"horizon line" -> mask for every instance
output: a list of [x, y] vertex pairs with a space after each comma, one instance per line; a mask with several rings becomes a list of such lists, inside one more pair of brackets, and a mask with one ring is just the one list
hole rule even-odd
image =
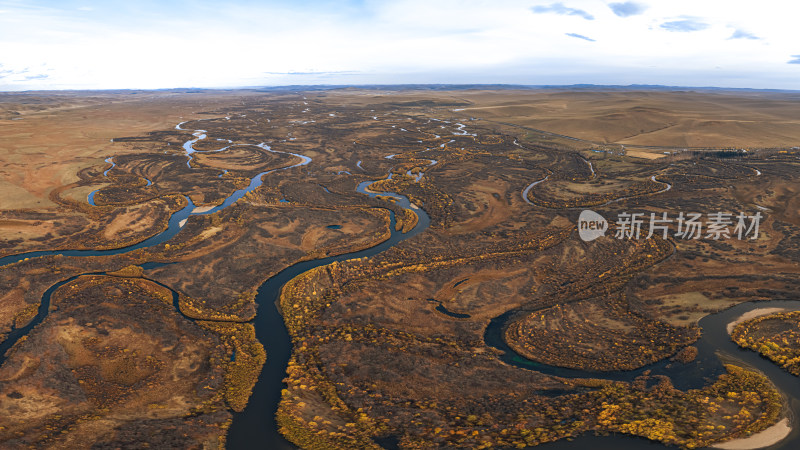
[[[18, 94], [46, 92], [50, 93], [57, 92], [97, 92], [102, 93], [125, 92], [154, 92], [205, 91], [286, 90], [330, 90], [352, 88], [375, 89], [429, 89], [446, 90], [450, 88], [457, 90], [479, 89], [484, 88], [507, 89], [557, 89], [561, 88], [578, 89], [620, 89], [643, 90], [670, 90], [674, 91], [691, 90], [767, 92], [787, 92], [800, 93], [800, 89], [774, 88], [725, 87], [721, 86], [692, 86], [649, 84], [595, 84], [587, 83], [565, 84], [525, 84], [503, 83], [399, 83], [383, 84], [379, 83], [359, 84], [331, 84], [321, 83], [314, 84], [263, 85], [226, 87], [182, 87], [160, 88], [118, 88], [96, 89], [46, 89], [0, 90], [0, 94]], [[186, 93], [200, 93], [198, 92], [182, 92]]]

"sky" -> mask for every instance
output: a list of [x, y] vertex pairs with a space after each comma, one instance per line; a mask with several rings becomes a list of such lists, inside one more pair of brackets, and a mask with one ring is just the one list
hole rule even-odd
[[646, 84], [782, 89], [800, 89], [800, 34], [797, 26], [800, 3], [794, 0], [660, 0], [625, 1], [585, 0], [295, 0], [249, 1], [162, 0], [90, 1], [0, 0], [0, 91], [48, 89], [144, 89], [190, 87], [227, 87], [323, 84], [487, 83], [538, 85], [597, 84], [615, 85]]

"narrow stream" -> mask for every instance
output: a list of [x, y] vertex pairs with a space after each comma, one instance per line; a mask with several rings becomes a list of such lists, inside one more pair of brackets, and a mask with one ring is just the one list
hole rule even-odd
[[[663, 184], [665, 187], [658, 191], [630, 196], [624, 196], [609, 200], [601, 204], [585, 207], [577, 207], [559, 208], [557, 209], [570, 210], [580, 210], [594, 208], [598, 208], [626, 200], [659, 194], [668, 191], [672, 189], [672, 185], [666, 182], [657, 180], [655, 175], [651, 175], [650, 180], [654, 182]], [[534, 203], [529, 200], [528, 195], [530, 190], [537, 185], [547, 180], [550, 176], [549, 174], [544, 178], [536, 181], [527, 186], [522, 192], [522, 198], [528, 204], [536, 206]], [[593, 168], [592, 168], [593, 177], [597, 176]], [[587, 161], [591, 169], [591, 162]]]
[[525, 188], [522, 192], [522, 197], [525, 202], [531, 205], [535, 205], [534, 203], [529, 200], [528, 195], [530, 190], [537, 185], [545, 181], [550, 177], [549, 173], [548, 175], [541, 179], [532, 183]]
[[[142, 248], [150, 247], [164, 242], [175, 236], [180, 230], [190, 215], [206, 215], [215, 213], [231, 205], [264, 183], [262, 177], [273, 172], [307, 165], [311, 162], [311, 158], [301, 155], [288, 152], [281, 152], [270, 149], [268, 145], [262, 143], [257, 145], [271, 152], [288, 154], [301, 158], [300, 162], [286, 167], [264, 171], [251, 178], [249, 185], [245, 188], [234, 191], [223, 203], [207, 210], [196, 210], [195, 206], [189, 197], [185, 197], [188, 203], [186, 207], [172, 214], [169, 220], [167, 229], [141, 242], [124, 248], [104, 250], [70, 250], [38, 251], [28, 252], [16, 255], [12, 255], [0, 258], [0, 267], [28, 258], [50, 255], [79, 256], [93, 256], [116, 255], [130, 252]], [[90, 196], [90, 201], [93, 197], [94, 191]]]

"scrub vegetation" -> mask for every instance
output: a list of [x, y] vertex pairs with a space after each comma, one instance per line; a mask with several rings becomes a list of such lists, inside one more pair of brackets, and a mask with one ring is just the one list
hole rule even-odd
[[[245, 409], [273, 345], [293, 345], [277, 415], [280, 433], [302, 448], [522, 448], [587, 433], [623, 433], [685, 448], [697, 448], [748, 436], [780, 420], [782, 398], [764, 375], [733, 363], [692, 389], [677, 389], [669, 377], [648, 371], [650, 364], [699, 365], [700, 318], [746, 301], [793, 298], [800, 287], [800, 182], [800, 152], [795, 145], [796, 99], [767, 94], [608, 93], [532, 91], [333, 89], [154, 93], [73, 93], [54, 100], [39, 92], [3, 97], [2, 111], [19, 111], [14, 121], [0, 118], [0, 189], [11, 194], [0, 200], [0, 257], [35, 251], [122, 250], [90, 255], [31, 255], [0, 266], [0, 340], [15, 343], [0, 359], [0, 448], [176, 447], [222, 448], [235, 414]], [[255, 305], [261, 284], [293, 264], [367, 249], [424, 224], [422, 210], [431, 218], [429, 228], [375, 256], [321, 265], [286, 282], [277, 303], [289, 333], [288, 343], [258, 342], [253, 319], [273, 305]], [[648, 240], [647, 218], [664, 213], [761, 213], [759, 239], [683, 239], [674, 223]], [[732, 337], [797, 375], [797, 313], [781, 313], [739, 323]], [[575, 225], [582, 208], [591, 208], [610, 222], [605, 237], [583, 243]], [[638, 212], [646, 219], [640, 239], [616, 239], [617, 216]], [[168, 230], [170, 217], [191, 204], [193, 211], [170, 239], [135, 250], [124, 249]], [[760, 98], [765, 130], [785, 130], [760, 138], [742, 110]], [[249, 191], [227, 207], [211, 211], [243, 188]], [[641, 375], [614, 382], [614, 375], [640, 369]], [[407, 197], [414, 206], [402, 209], [391, 192]], [[565, 369], [583, 371], [583, 378], [555, 375]], [[690, 111], [692, 119], [682, 120], [673, 111]], [[362, 182], [374, 196], [356, 192]]]

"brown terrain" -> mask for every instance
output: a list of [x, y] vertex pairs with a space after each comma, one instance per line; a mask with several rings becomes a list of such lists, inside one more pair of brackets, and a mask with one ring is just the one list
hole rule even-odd
[[[418, 218], [386, 197], [371, 198], [355, 191], [359, 182], [374, 181], [368, 189], [401, 193], [431, 216], [430, 228], [372, 258], [346, 261], [312, 269], [287, 283], [278, 302], [293, 345], [277, 419], [282, 434], [302, 448], [375, 448], [383, 437], [403, 448], [452, 448], [525, 447], [593, 431], [629, 434], [683, 447], [705, 446], [758, 432], [779, 421], [781, 397], [762, 374], [734, 365], [699, 389], [677, 390], [666, 376], [644, 374], [633, 381], [604, 380], [604, 372], [638, 369], [672, 357], [677, 365], [691, 362], [700, 318], [744, 301], [792, 298], [800, 287], [799, 145], [800, 97], [764, 93], [629, 91], [403, 91], [342, 89], [330, 91], [2, 94], [0, 102], [0, 190], [0, 257], [40, 250], [114, 249], [137, 243], [166, 229], [169, 216], [193, 201], [197, 212], [208, 211], [263, 172], [262, 185], [221, 211], [189, 217], [175, 236], [162, 243], [118, 255], [34, 257], [0, 267], [0, 340], [34, 320], [36, 324], [0, 361], [0, 447], [86, 448], [155, 445], [213, 448], [223, 446], [231, 418], [244, 407], [270, 348], [254, 338], [255, 291], [264, 281], [294, 263], [371, 247], [390, 237], [390, 210], [406, 232]], [[678, 212], [763, 214], [758, 240], [681, 239], [673, 223], [667, 238], [637, 239], [614, 239], [616, 217], [623, 212], [677, 216]], [[501, 315], [507, 318], [499, 339], [524, 358], [546, 365], [597, 372], [596, 378], [567, 378], [513, 366], [485, 338], [487, 327]], [[583, 243], [574, 226], [584, 207], [601, 213], [613, 225], [604, 238]], [[38, 308], [47, 290], [63, 282], [50, 296], [50, 312], [42, 319]], [[204, 130], [189, 164], [183, 144], [196, 138]]]
[[[459, 108], [462, 115], [476, 116], [488, 121], [504, 122], [576, 138], [600, 145], [622, 145], [637, 153], [654, 154], [674, 148], [774, 148], [797, 145], [800, 140], [798, 125], [800, 93], [788, 93], [689, 91], [666, 92], [660, 91], [627, 91], [623, 89], [608, 89], [601, 92], [590, 89], [572, 89], [537, 92], [472, 92], [452, 96], [469, 104]], [[541, 137], [533, 130], [527, 130], [532, 137]], [[651, 147], [668, 147], [664, 149], [647, 149]], [[520, 128], [519, 134], [523, 134], [525, 128]]]

